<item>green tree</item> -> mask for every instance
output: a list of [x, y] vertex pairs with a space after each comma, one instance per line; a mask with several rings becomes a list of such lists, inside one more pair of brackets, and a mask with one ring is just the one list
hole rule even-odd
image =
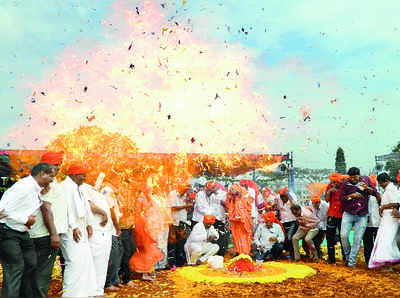
[[397, 157], [396, 155], [391, 159], [386, 162], [385, 167], [385, 171], [387, 171], [390, 177], [393, 181], [396, 181], [396, 179], [399, 173], [400, 167], [400, 142], [393, 148], [392, 153], [397, 153]]
[[344, 153], [343, 149], [340, 146], [337, 150], [336, 155], [335, 166], [335, 170], [337, 173], [346, 174], [346, 165]]

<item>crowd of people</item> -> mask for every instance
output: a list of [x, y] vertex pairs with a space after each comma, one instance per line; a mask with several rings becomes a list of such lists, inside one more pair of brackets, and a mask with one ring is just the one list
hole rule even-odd
[[[0, 202], [0, 258], [3, 271], [2, 296], [19, 297], [46, 297], [57, 257], [63, 270], [63, 296], [69, 297], [92, 296], [102, 296], [105, 290], [116, 291], [122, 287], [135, 287], [132, 277], [133, 272], [140, 273], [143, 280], [153, 281], [156, 277], [156, 271], [166, 269], [174, 270], [178, 267], [202, 264], [215, 255], [240, 254], [251, 255], [258, 262], [286, 259], [296, 262], [300, 261], [300, 239], [306, 257], [315, 262], [322, 261], [321, 243], [326, 239], [328, 256], [326, 262], [330, 264], [336, 264], [335, 247], [339, 242], [342, 253], [342, 264], [355, 268], [362, 240], [364, 245], [364, 259], [369, 268], [381, 267], [388, 272], [393, 264], [400, 262], [399, 238], [400, 192], [395, 183], [391, 182], [387, 173], [382, 173], [377, 176], [361, 176], [359, 168], [351, 167], [345, 176], [334, 172], [330, 177], [329, 185], [316, 182], [309, 184], [310, 200], [308, 204], [301, 204], [294, 193], [286, 187], [275, 192], [266, 186], [261, 188], [251, 180], [244, 179], [226, 188], [220, 183], [200, 178], [194, 185], [183, 184], [167, 191], [145, 186], [135, 199], [135, 213], [111, 184], [99, 182], [94, 185], [85, 184], [87, 169], [84, 164], [70, 163], [66, 178], [60, 182], [55, 179], [63, 162], [63, 153], [47, 152], [42, 157], [40, 163], [33, 167], [30, 175], [19, 180], [5, 192]], [[377, 191], [376, 182], [382, 188], [382, 194]], [[350, 243], [350, 233], [353, 229], [354, 237]]]

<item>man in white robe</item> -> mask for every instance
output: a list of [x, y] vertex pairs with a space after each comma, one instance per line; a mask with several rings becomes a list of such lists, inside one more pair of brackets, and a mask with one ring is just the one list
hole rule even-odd
[[100, 296], [104, 295], [104, 290], [107, 273], [108, 264], [112, 243], [113, 225], [110, 209], [106, 197], [97, 191], [90, 185], [84, 183], [81, 187], [83, 192], [87, 194], [92, 213], [94, 217], [93, 228], [93, 234], [89, 241], [96, 274], [96, 295]]
[[213, 225], [215, 222], [215, 216], [211, 215], [205, 215], [202, 222], [196, 224], [193, 229], [185, 245], [185, 252], [187, 260], [188, 265], [194, 265], [199, 262], [203, 263], [206, 262], [209, 257], [214, 255], [218, 252], [219, 248], [218, 244], [211, 243], [212, 241], [217, 240], [219, 236], [218, 232], [214, 229]]
[[91, 226], [93, 219], [88, 200], [80, 188], [86, 178], [86, 174], [87, 170], [84, 165], [78, 164], [72, 164], [68, 171], [68, 177], [61, 183], [68, 207], [68, 231], [61, 237], [61, 247], [62, 253], [65, 259], [65, 266], [63, 290], [63, 297], [83, 297], [96, 295], [96, 277], [89, 239], [92, 235], [93, 231]]

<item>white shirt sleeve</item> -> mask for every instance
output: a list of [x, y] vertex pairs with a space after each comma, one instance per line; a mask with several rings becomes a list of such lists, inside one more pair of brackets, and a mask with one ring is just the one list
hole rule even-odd
[[262, 224], [261, 224], [257, 227], [254, 237], [254, 242], [256, 246], [262, 245], [261, 241], [260, 241], [262, 234], [261, 236], [262, 232]]
[[278, 236], [277, 235], [278, 240], [276, 241], [280, 242], [284, 242], [285, 239], [282, 229], [279, 224], [275, 224], [277, 228], [277, 232]]
[[203, 215], [204, 216], [210, 214], [212, 214], [212, 211], [207, 200], [206, 195], [204, 191], [200, 191], [196, 196], [195, 203], [195, 207], [199, 213]]

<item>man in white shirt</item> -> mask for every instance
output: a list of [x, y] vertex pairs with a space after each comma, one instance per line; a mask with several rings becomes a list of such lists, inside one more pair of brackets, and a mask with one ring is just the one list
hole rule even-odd
[[280, 197], [277, 201], [280, 219], [280, 220], [285, 230], [285, 250], [289, 253], [292, 260], [294, 259], [294, 255], [293, 244], [292, 239], [295, 233], [297, 232], [298, 226], [296, 222], [296, 217], [292, 213], [290, 209], [291, 205], [295, 203], [293, 199], [289, 194], [288, 187], [285, 187], [277, 191]]
[[183, 266], [186, 260], [184, 250], [184, 245], [185, 245], [189, 230], [189, 223], [187, 217], [188, 210], [190, 210], [193, 206], [191, 201], [186, 194], [190, 187], [190, 185], [181, 185], [178, 190], [171, 191], [168, 198], [171, 209], [171, 213], [173, 221], [169, 228], [168, 251], [168, 263], [170, 268]]
[[254, 242], [256, 250], [255, 253], [255, 259], [260, 261], [264, 261], [270, 254], [276, 260], [280, 257], [283, 251], [284, 247], [284, 243], [283, 243], [285, 239], [283, 229], [279, 223], [276, 217], [274, 212], [269, 212], [264, 215], [264, 223], [260, 223], [258, 226], [254, 236]]
[[68, 231], [61, 237], [61, 248], [66, 264], [64, 275], [63, 293], [63, 297], [83, 297], [96, 295], [96, 277], [92, 255], [89, 240], [93, 232], [92, 228], [93, 218], [87, 197], [81, 191], [80, 186], [85, 182], [87, 169], [84, 165], [76, 163], [71, 165], [68, 171], [68, 176], [61, 184], [68, 206]]
[[53, 167], [46, 163], [40, 163], [32, 168], [30, 176], [21, 179], [5, 192], [0, 202], [0, 208], [7, 217], [0, 220], [0, 258], [2, 262], [3, 271], [2, 296], [9, 297], [33, 297], [32, 284], [34, 273], [37, 263], [35, 249], [33, 242], [29, 235], [29, 230], [35, 222], [41, 205], [41, 191], [44, 195], [48, 190], [48, 185], [53, 181], [54, 177]]
[[224, 256], [226, 250], [228, 246], [229, 234], [229, 230], [225, 226], [225, 217], [226, 209], [225, 205], [227, 193], [221, 189], [217, 189], [217, 184], [213, 181], [208, 181], [204, 187], [204, 190], [198, 192], [195, 200], [193, 217], [192, 222], [192, 229], [196, 223], [202, 222], [204, 216], [208, 214], [212, 215], [216, 217], [214, 228], [218, 231], [219, 235], [218, 242], [219, 248], [218, 255]]
[[195, 265], [200, 262], [202, 263], [206, 262], [209, 257], [214, 255], [218, 252], [219, 248], [218, 244], [211, 243], [216, 240], [217, 240], [219, 236], [218, 232], [214, 229], [213, 225], [215, 222], [215, 216], [211, 215], [205, 215], [203, 218], [203, 222], [197, 223], [194, 227], [184, 247], [186, 255], [188, 265]]
[[103, 296], [107, 272], [109, 258], [112, 244], [113, 224], [109, 205], [105, 196], [98, 192], [90, 185], [84, 183], [81, 187], [82, 192], [87, 196], [94, 219], [92, 227], [93, 229], [93, 235], [89, 240], [96, 276], [96, 296]]
[[[310, 207], [311, 211], [320, 221], [319, 226], [319, 230], [316, 236], [314, 236], [313, 241], [318, 254], [318, 258], [322, 257], [321, 245], [325, 237], [326, 233], [327, 219], [327, 215], [329, 207], [329, 205], [326, 201], [322, 201], [320, 197], [311, 197], [311, 201], [312, 205]], [[306, 247], [305, 251], [308, 247], [305, 241], [304, 240], [303, 243], [307, 248]], [[303, 248], [305, 248], [304, 245]]]
[[[43, 203], [37, 216], [36, 221], [30, 232], [30, 236], [33, 240], [36, 252], [37, 260], [37, 266], [34, 275], [32, 287], [34, 297], [46, 297], [50, 283], [53, 269], [56, 258], [59, 251], [60, 243], [60, 235], [66, 232], [68, 227], [67, 214], [67, 203], [60, 189], [59, 183], [55, 180], [49, 185], [50, 189], [46, 194], [41, 196], [42, 202]], [[63, 153], [47, 152], [42, 155], [41, 162], [47, 163], [53, 166], [54, 172], [54, 176], [57, 176], [63, 160]]]

